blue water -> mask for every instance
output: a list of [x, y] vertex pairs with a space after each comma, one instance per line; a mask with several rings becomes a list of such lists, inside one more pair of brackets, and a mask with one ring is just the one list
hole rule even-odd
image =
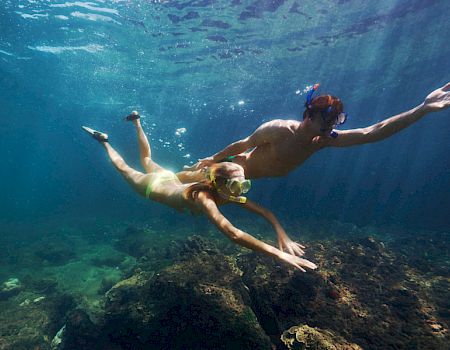
[[[140, 167], [134, 131], [121, 118], [135, 108], [142, 113], [146, 130], [150, 133], [155, 160], [173, 171], [199, 158], [213, 154], [231, 142], [248, 135], [260, 124], [273, 118], [301, 118], [305, 87], [320, 81], [322, 93], [331, 93], [341, 98], [349, 115], [345, 128], [363, 127], [419, 105], [428, 93], [448, 82], [450, 47], [448, 42], [450, 2], [417, 0], [364, 2], [358, 1], [263, 1], [77, 1], [2, 1], [0, 8], [0, 83], [1, 139], [0, 224], [12, 235], [15, 228], [37, 229], [44, 224], [74, 224], [98, 220], [109, 223], [131, 220], [143, 223], [162, 218], [165, 224], [193, 223], [194, 218], [184, 217], [170, 209], [144, 200], [131, 190], [111, 165], [102, 149], [82, 132], [80, 125], [87, 125], [109, 133], [111, 142], [132, 166]], [[286, 222], [295, 218], [347, 222], [363, 226], [393, 226], [405, 229], [446, 230], [450, 229], [450, 156], [449, 110], [430, 115], [399, 134], [379, 143], [350, 148], [322, 150], [289, 176], [255, 181], [250, 197], [268, 206]]]
[[[205, 276], [205, 286], [214, 285], [215, 278], [233, 267], [231, 288], [241, 285], [243, 299], [262, 298], [251, 306], [274, 345], [284, 331], [305, 318], [310, 326], [333, 330], [348, 340], [378, 348], [428, 348], [444, 343], [448, 332], [448, 234], [450, 230], [450, 109], [430, 114], [407, 129], [381, 142], [356, 147], [323, 149], [285, 177], [256, 179], [247, 196], [274, 211], [293, 240], [306, 244], [306, 256], [320, 267], [304, 274], [269, 259], [247, 253], [230, 242], [204, 217], [182, 214], [136, 195], [114, 168], [101, 146], [80, 129], [82, 124], [108, 133], [110, 142], [132, 167], [140, 168], [135, 129], [122, 119], [133, 110], [139, 110], [156, 161], [173, 172], [252, 133], [262, 123], [276, 118], [299, 119], [303, 114], [306, 87], [320, 82], [320, 92], [340, 96], [349, 117], [343, 129], [366, 127], [419, 105], [430, 92], [450, 81], [449, 61], [450, 0], [391, 0], [369, 1], [345, 0], [88, 0], [2, 0], [0, 6], [0, 347], [7, 349], [46, 349], [74, 309], [86, 311], [99, 331], [105, 315], [105, 293], [118, 282], [144, 270], [150, 282], [161, 273], [171, 285], [173, 280], [164, 268], [170, 264], [181, 276], [192, 261], [195, 276]], [[225, 206], [222, 210], [234, 225], [275, 246], [276, 237], [267, 223], [236, 206]], [[214, 248], [178, 265], [172, 265], [183, 249], [200, 250], [210, 245]], [[142, 304], [132, 292], [128, 301], [137, 303], [132, 317], [139, 317]], [[87, 323], [71, 328], [83, 338]], [[190, 269], [180, 285], [190, 285]], [[176, 315], [168, 328], [178, 331]], [[137, 287], [139, 278], [124, 286]], [[216, 331], [200, 329], [199, 334], [211, 334]], [[130, 334], [131, 343], [143, 340]], [[214, 264], [223, 259], [225, 270]], [[213, 257], [209, 264], [203, 262], [207, 256]], [[264, 318], [256, 311], [262, 305]]]

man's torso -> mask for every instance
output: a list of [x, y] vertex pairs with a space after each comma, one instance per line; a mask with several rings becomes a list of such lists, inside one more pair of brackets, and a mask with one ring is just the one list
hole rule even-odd
[[285, 121], [285, 123], [280, 123], [277, 127], [273, 129], [270, 142], [258, 146], [250, 152], [238, 155], [233, 161], [243, 166], [247, 178], [271, 177], [284, 176], [300, 165], [315, 152], [320, 149], [315, 143], [302, 142], [301, 135], [295, 133], [295, 127], [298, 127], [299, 122], [293, 121]]

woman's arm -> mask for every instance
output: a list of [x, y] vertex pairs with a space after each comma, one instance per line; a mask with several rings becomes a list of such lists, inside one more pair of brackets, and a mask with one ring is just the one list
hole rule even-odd
[[279, 247], [280, 251], [286, 251], [293, 255], [302, 256], [304, 255], [304, 246], [291, 240], [282, 226], [274, 214], [269, 210], [259, 205], [254, 202], [247, 199], [246, 203], [241, 205], [245, 208], [265, 218], [273, 227], [277, 235]]
[[207, 216], [211, 222], [215, 224], [220, 231], [226, 235], [229, 239], [238, 244], [247, 248], [260, 252], [285, 262], [303, 271], [307, 268], [314, 269], [318, 267], [315, 264], [305, 259], [284, 252], [274, 247], [259, 240], [245, 232], [233, 226], [223, 215], [218, 209], [215, 202], [207, 192], [200, 192], [197, 198], [197, 200], [203, 211]]

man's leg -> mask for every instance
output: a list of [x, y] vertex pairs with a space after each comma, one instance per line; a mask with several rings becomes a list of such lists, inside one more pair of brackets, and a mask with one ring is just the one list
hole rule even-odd
[[145, 133], [141, 125], [140, 119], [136, 119], [132, 121], [135, 126], [137, 134], [140, 153], [140, 160], [142, 165], [147, 173], [157, 171], [163, 169], [159, 165], [152, 161], [151, 156], [151, 148], [149, 142]]

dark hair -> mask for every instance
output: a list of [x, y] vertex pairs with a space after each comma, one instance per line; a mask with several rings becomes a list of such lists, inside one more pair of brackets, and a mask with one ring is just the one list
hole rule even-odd
[[309, 107], [307, 107], [303, 113], [303, 119], [306, 119], [307, 117], [312, 118], [312, 114], [316, 112], [321, 112], [326, 110], [330, 107], [332, 107], [331, 115], [336, 117], [344, 111], [344, 106], [340, 99], [337, 97], [329, 95], [321, 95], [314, 98], [311, 102]]

